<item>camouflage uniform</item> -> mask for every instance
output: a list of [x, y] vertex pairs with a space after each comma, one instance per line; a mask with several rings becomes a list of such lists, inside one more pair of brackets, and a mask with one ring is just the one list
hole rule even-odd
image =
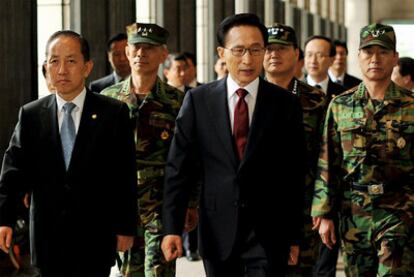
[[314, 189], [314, 183], [316, 174], [317, 164], [320, 146], [320, 141], [322, 128], [321, 128], [328, 103], [327, 98], [324, 92], [294, 78], [287, 89], [298, 95], [300, 100], [303, 112], [303, 117], [307, 152], [308, 156], [307, 161], [307, 168], [305, 194], [305, 211], [304, 238], [300, 245], [299, 261], [297, 266], [289, 266], [287, 276], [293, 277], [296, 276], [313, 276], [313, 267], [319, 255], [320, 239], [318, 233], [312, 230], [312, 219], [310, 215]]
[[132, 123], [135, 127], [136, 154], [138, 182], [138, 203], [140, 218], [140, 223], [138, 227], [138, 236], [132, 249], [125, 254], [122, 269], [124, 276], [144, 276], [144, 267], [146, 276], [175, 276], [175, 262], [165, 263], [160, 247], [162, 235], [161, 214], [162, 205], [164, 168], [175, 125], [175, 120], [184, 96], [182, 92], [166, 84], [158, 78], [152, 91], [142, 100], [138, 99], [130, 90], [131, 76], [123, 82], [112, 86], [104, 90], [102, 94], [115, 98], [124, 102], [129, 106]]
[[323, 133], [323, 143], [318, 166], [320, 173], [315, 185], [315, 193], [313, 201], [312, 216], [330, 218], [334, 213], [340, 212], [339, 229], [347, 276], [376, 276], [377, 271], [380, 276], [414, 276], [414, 239], [413, 235], [414, 181], [414, 98], [412, 93], [391, 83], [385, 94], [384, 101], [380, 102], [369, 98], [365, 85], [362, 82], [359, 86], [335, 98], [329, 105]]

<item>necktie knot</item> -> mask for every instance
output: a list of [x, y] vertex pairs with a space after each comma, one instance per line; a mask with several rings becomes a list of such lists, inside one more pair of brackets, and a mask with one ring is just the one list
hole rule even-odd
[[248, 94], [247, 90], [243, 89], [244, 88], [240, 88], [236, 91], [236, 95], [237, 94], [239, 98], [244, 99], [247, 94]]
[[342, 81], [339, 79], [337, 79], [336, 82], [337, 84], [342, 85]]
[[63, 107], [62, 107], [65, 114], [69, 114], [69, 115], [71, 114], [73, 110], [76, 106], [75, 104], [71, 102], [68, 102], [64, 104]]

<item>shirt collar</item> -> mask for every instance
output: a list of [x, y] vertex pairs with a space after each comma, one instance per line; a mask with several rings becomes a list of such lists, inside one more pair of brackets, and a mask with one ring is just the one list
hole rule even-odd
[[[228, 76], [226, 81], [227, 83], [227, 90], [228, 98], [232, 97], [235, 93], [236, 93], [237, 89], [241, 88], [233, 79], [230, 74], [226, 75]], [[242, 87], [242, 88], [246, 90], [247, 90], [248, 94], [252, 96], [255, 99], [258, 91], [259, 81], [259, 77], [257, 77], [257, 78], [247, 85], [248, 86]]]
[[58, 93], [56, 93], [56, 99], [59, 113], [61, 111], [64, 104], [68, 102], [74, 103], [76, 106], [75, 110], [76, 109], [83, 110], [84, 103], [86, 95], [86, 88], [84, 87], [80, 94], [77, 96], [71, 101], [67, 101], [60, 97]]
[[317, 85], [319, 85], [324, 92], [326, 93], [327, 91], [329, 81], [329, 77], [327, 75], [326, 78], [324, 80], [318, 83], [314, 81], [310, 75], [308, 75], [307, 78], [307, 83], [312, 86], [315, 87]]
[[345, 73], [344, 73], [339, 76], [335, 76], [330, 69], [329, 71], [328, 69], [328, 74], [330, 79], [334, 82], [337, 82], [337, 80], [340, 80], [342, 84], [344, 81]]

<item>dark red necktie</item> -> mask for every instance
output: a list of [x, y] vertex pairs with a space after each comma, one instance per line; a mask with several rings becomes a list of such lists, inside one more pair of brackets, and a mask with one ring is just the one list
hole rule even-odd
[[239, 98], [234, 111], [234, 125], [233, 132], [236, 145], [239, 159], [242, 160], [245, 148], [247, 141], [249, 129], [249, 121], [248, 108], [247, 104], [244, 99], [248, 92], [244, 89], [239, 88], [236, 92]]

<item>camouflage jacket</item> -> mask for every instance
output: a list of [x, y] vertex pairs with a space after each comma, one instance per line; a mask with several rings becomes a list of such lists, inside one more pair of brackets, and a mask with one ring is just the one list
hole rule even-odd
[[[406, 190], [410, 199], [396, 199], [388, 201], [390, 206], [385, 208], [395, 209], [397, 203], [403, 202], [399, 207], [403, 210], [412, 210], [414, 206], [413, 182], [414, 178], [414, 97], [412, 93], [391, 83], [387, 90], [383, 101], [376, 101], [369, 98], [366, 86], [362, 82], [360, 85], [333, 99], [328, 108], [327, 115], [325, 120], [321, 150], [318, 165], [318, 176], [316, 181], [312, 209], [312, 216], [321, 216], [329, 218], [333, 214], [343, 210], [346, 205], [345, 200], [356, 197], [351, 197], [351, 184], [354, 183], [362, 186], [377, 183], [398, 184], [398, 190]], [[384, 197], [380, 199], [392, 199], [392, 196]]]
[[328, 103], [328, 99], [326, 95], [323, 91], [309, 85], [294, 78], [293, 78], [288, 87], [288, 90], [297, 95], [300, 100], [303, 112], [303, 118], [305, 134], [307, 154], [307, 171], [306, 178], [305, 201], [306, 214], [309, 215], [312, 201], [318, 159], [320, 146], [320, 142], [322, 134], [322, 125]]
[[162, 201], [162, 185], [164, 173], [164, 169], [170, 144], [172, 139], [175, 126], [175, 121], [182, 103], [184, 97], [184, 93], [162, 82], [158, 77], [155, 85], [149, 94], [142, 100], [138, 99], [131, 90], [130, 85], [132, 81], [130, 76], [123, 82], [114, 85], [102, 91], [102, 94], [117, 99], [126, 103], [129, 108], [135, 135], [138, 184], [138, 197], [141, 219], [144, 224], [159, 217]]

